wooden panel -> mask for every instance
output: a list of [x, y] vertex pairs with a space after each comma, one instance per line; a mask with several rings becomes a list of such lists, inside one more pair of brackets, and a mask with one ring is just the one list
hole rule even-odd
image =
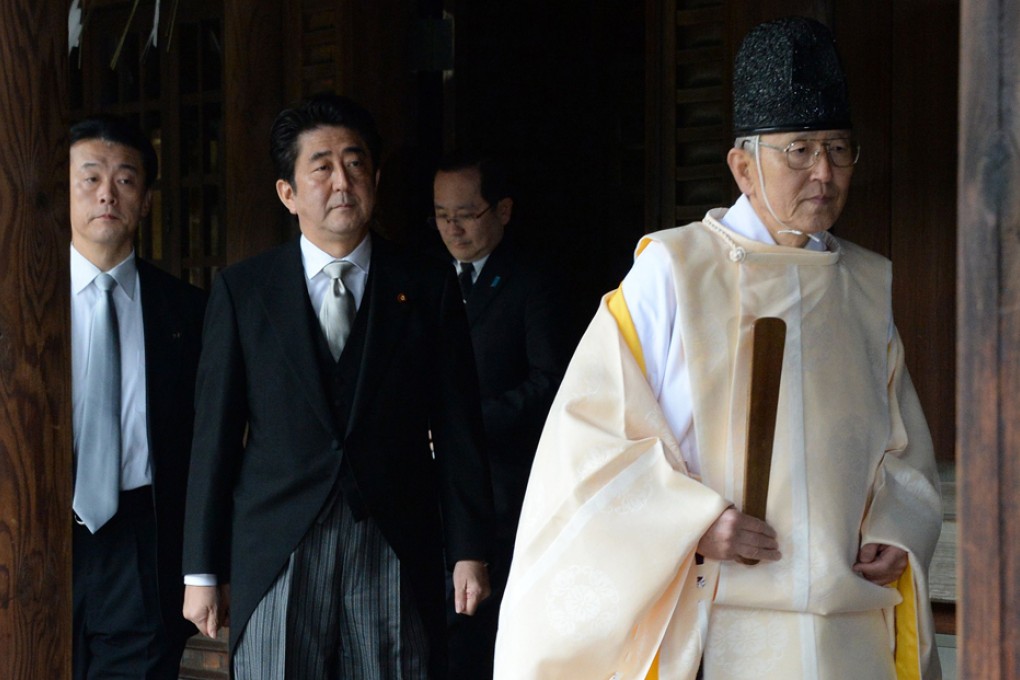
[[171, 133], [177, 134], [177, 153], [174, 159], [177, 183], [175, 231], [171, 230], [173, 246], [180, 249], [180, 276], [195, 285], [208, 289], [216, 272], [226, 264], [226, 236], [223, 96], [224, 89], [223, 18], [223, 2], [183, 2], [176, 22], [174, 48], [165, 58], [169, 62], [165, 71], [168, 76], [162, 92], [162, 110], [177, 122]]
[[732, 141], [730, 74], [733, 49], [727, 24], [727, 3], [723, 0], [676, 0], [672, 42], [676, 51], [670, 57], [675, 63], [671, 113], [675, 124], [673, 185], [671, 191], [675, 204], [675, 211], [663, 211], [673, 217], [671, 221], [649, 227], [668, 228], [703, 218], [703, 205], [729, 205], [733, 182], [724, 159]]
[[[135, 252], [168, 271], [202, 287], [208, 287], [212, 277], [226, 262], [226, 230], [224, 186], [222, 11], [222, 1], [182, 0], [178, 3], [162, 3], [159, 47], [145, 47], [152, 25], [153, 6], [139, 6], [125, 35], [133, 4], [130, 0], [106, 0], [91, 6], [79, 48], [72, 53], [71, 85], [74, 120], [100, 112], [122, 114], [134, 120], [151, 138], [160, 160], [160, 173], [153, 187], [153, 212], [140, 226]], [[109, 66], [123, 33], [125, 39], [114, 70]]]
[[959, 621], [963, 645], [959, 661], [960, 677], [987, 680], [1014, 680], [1020, 677], [1020, 633], [1016, 624], [1020, 616], [1020, 502], [1020, 308], [1020, 191], [1020, 160], [1017, 147], [1020, 125], [1015, 106], [1020, 99], [1015, 49], [1020, 33], [1016, 20], [1020, 7], [1015, 0], [962, 0], [959, 118], [960, 122], [958, 196], [959, 245], [957, 392], [957, 434], [960, 535], [959, 555], [961, 607]]
[[955, 450], [955, 411], [953, 390], [947, 388], [955, 383], [955, 328], [956, 246], [957, 233], [955, 215], [956, 198], [957, 132], [959, 3], [955, 0], [898, 0], [893, 4], [891, 80], [890, 89], [892, 132], [889, 145], [892, 150], [890, 183], [891, 215], [889, 257], [893, 260], [895, 317], [907, 351], [906, 361], [929, 423], [937, 457], [945, 469], [952, 466]]
[[937, 457], [948, 475], [952, 475], [955, 429], [952, 386], [954, 378], [956, 238], [955, 209], [956, 134], [958, 3], [954, 0], [915, 0], [879, 1], [837, 0], [833, 14], [833, 27], [849, 81], [855, 132], [863, 148], [846, 208], [834, 232], [890, 258], [894, 266], [894, 313], [907, 350], [907, 360], [931, 429]]
[[422, 208], [420, 197], [427, 194], [431, 205], [431, 176], [420, 175], [419, 156], [423, 148], [437, 148], [440, 143], [441, 129], [430, 130], [431, 140], [424, 140], [418, 125], [420, 105], [440, 106], [438, 99], [428, 104], [417, 99], [420, 79], [410, 63], [410, 45], [418, 20], [418, 3], [405, 0], [375, 0], [371, 2], [341, 2], [340, 30], [347, 32], [340, 37], [341, 59], [338, 80], [342, 89], [372, 112], [385, 142], [385, 154], [375, 215], [378, 230], [391, 238], [401, 241], [409, 241], [411, 225], [420, 223], [422, 214], [414, 211]]
[[[376, 228], [396, 240], [405, 240], [414, 209], [422, 202], [413, 198], [427, 191], [431, 206], [431, 177], [423, 177], [416, 172], [417, 146], [420, 142], [419, 107], [424, 103], [418, 99], [420, 77], [411, 66], [409, 45], [418, 16], [417, 3], [400, 0], [381, 0], [369, 3], [350, 0], [302, 0], [286, 5], [283, 25], [287, 26], [282, 61], [286, 64], [285, 73], [298, 75], [286, 78], [286, 103], [291, 103], [305, 96], [324, 91], [331, 91], [354, 98], [373, 114], [385, 142], [383, 169], [376, 211]], [[443, 131], [435, 125], [430, 143], [438, 149]], [[437, 110], [442, 105], [437, 96], [434, 105]]]
[[[165, 136], [166, 128], [160, 109], [161, 81], [165, 72], [160, 50], [144, 49], [152, 26], [152, 8], [142, 8], [134, 14], [130, 27], [131, 7], [121, 2], [118, 6], [108, 2], [100, 6], [88, 5], [89, 11], [78, 49], [71, 53], [72, 65], [71, 80], [77, 95], [73, 100], [72, 121], [100, 112], [121, 114], [133, 121], [150, 137], [160, 161], [160, 175], [153, 184], [153, 209], [148, 219], [144, 219], [139, 226], [135, 245], [137, 254], [169, 270], [179, 271], [177, 249], [167, 246], [165, 229], [176, 195], [174, 184], [163, 182], [161, 178], [169, 176], [166, 150], [174, 151]], [[117, 57], [115, 69], [110, 67], [115, 53]]]
[[283, 242], [290, 232], [288, 214], [278, 199], [275, 190], [276, 174], [269, 155], [269, 134], [273, 120], [284, 105], [283, 34], [280, 29], [285, 17], [282, 5], [274, 0], [224, 0], [224, 33], [225, 71], [231, 76], [224, 83], [225, 189], [226, 213], [229, 217], [230, 231], [227, 241], [227, 262], [233, 263]]
[[321, 0], [302, 0], [292, 3], [287, 3], [288, 31], [286, 36], [287, 46], [284, 57], [288, 63], [287, 73], [298, 75], [287, 79], [286, 102], [291, 103], [304, 96], [323, 91], [332, 90], [342, 92], [346, 89], [340, 77], [342, 66], [350, 57], [350, 41], [343, 32], [346, 22], [341, 21], [344, 3]]
[[[899, 144], [898, 148], [914, 143], [908, 130], [894, 130], [892, 109], [902, 98], [893, 96], [894, 81], [893, 68], [909, 69], [910, 63], [893, 64], [892, 51], [894, 45], [900, 42], [894, 31], [892, 16], [893, 7], [898, 3], [885, 0], [836, 0], [833, 21], [829, 22], [835, 36], [842, 63], [847, 76], [855, 135], [862, 145], [861, 159], [855, 169], [849, 196], [843, 214], [834, 229], [834, 233], [873, 251], [889, 256], [892, 206], [892, 161], [894, 145]], [[925, 87], [918, 81], [912, 87]]]
[[67, 209], [67, 9], [65, 3], [12, 0], [0, 3], [0, 164], [0, 434], [0, 676], [6, 680], [69, 677], [71, 641], [71, 449], [68, 250]]

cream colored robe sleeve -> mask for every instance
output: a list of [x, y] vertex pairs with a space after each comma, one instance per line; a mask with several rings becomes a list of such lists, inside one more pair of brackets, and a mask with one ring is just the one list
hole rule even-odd
[[693, 563], [697, 540], [730, 503], [688, 475], [672, 433], [640, 367], [608, 306], [605, 298], [579, 345], [549, 415], [536, 456], [522, 514], [510, 578], [501, 611], [495, 666], [496, 680], [645, 678], [672, 617], [685, 617], [689, 640], [684, 677], [694, 678], [701, 652], [697, 614], [698, 593], [708, 598], [710, 588], [697, 588]]
[[873, 496], [862, 524], [861, 545], [872, 543], [892, 545], [907, 551], [909, 555], [909, 567], [896, 586], [904, 600], [895, 609], [897, 671], [900, 678], [916, 678], [918, 667], [923, 679], [940, 677], [937, 652], [933, 644], [934, 630], [927, 575], [941, 530], [942, 505], [930, 434], [917, 394], [905, 366], [902, 341], [897, 331], [890, 342], [888, 399], [892, 422], [891, 433], [886, 453], [877, 471]]

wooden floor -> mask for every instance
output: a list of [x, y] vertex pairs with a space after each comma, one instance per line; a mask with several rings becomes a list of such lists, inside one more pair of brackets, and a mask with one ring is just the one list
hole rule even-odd
[[955, 508], [955, 483], [950, 483], [943, 481], [943, 502], [945, 509], [942, 533], [935, 551], [930, 572], [931, 590], [932, 601], [956, 602], [956, 561], [957, 527]]
[[229, 632], [227, 629], [222, 629], [217, 639], [213, 640], [201, 635], [197, 635], [190, 639], [183, 658], [180, 674], [180, 680], [229, 680], [229, 672], [227, 648]]

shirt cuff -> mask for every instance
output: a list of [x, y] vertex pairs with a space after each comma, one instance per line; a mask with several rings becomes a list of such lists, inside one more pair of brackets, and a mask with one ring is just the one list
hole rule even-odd
[[184, 584], [191, 586], [216, 586], [218, 583], [216, 574], [188, 574], [184, 576]]

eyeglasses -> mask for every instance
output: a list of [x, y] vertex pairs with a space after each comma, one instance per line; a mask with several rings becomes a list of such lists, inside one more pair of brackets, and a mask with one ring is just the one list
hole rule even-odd
[[451, 226], [461, 226], [459, 225], [472, 226], [477, 224], [478, 220], [493, 208], [491, 204], [480, 212], [474, 215], [446, 216], [431, 216], [427, 218], [427, 222], [433, 227], [438, 227], [441, 222]]
[[860, 155], [860, 145], [847, 139], [817, 140], [794, 140], [784, 148], [759, 141], [759, 146], [776, 150], [784, 153], [788, 165], [791, 169], [798, 170], [811, 169], [824, 150], [827, 154], [828, 160], [834, 167], [845, 168], [856, 164]]

